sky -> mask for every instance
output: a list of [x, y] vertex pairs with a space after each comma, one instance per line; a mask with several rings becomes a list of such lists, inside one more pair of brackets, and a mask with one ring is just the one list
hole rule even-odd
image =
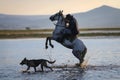
[[21, 15], [43, 15], [52, 14], [59, 11], [59, 10], [63, 10], [64, 12], [64, 14], [70, 13], [85, 12], [95, 8], [99, 7], [103, 5], [106, 5], [117, 8], [120, 8], [120, 0], [0, 0], [0, 13], [2, 14], [6, 14]]

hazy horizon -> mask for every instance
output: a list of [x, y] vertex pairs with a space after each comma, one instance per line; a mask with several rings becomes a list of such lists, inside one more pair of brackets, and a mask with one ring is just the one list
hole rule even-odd
[[3, 14], [19, 15], [47, 15], [52, 14], [60, 10], [64, 10], [64, 14], [71, 13], [86, 12], [90, 10], [101, 6], [104, 5], [110, 6], [116, 8], [120, 8], [120, 0], [96, 0], [98, 1], [94, 0], [75, 0], [77, 1], [69, 0], [51, 0], [53, 1], [47, 0], [23, 0], [17, 1], [19, 0], [0, 0], [0, 13]]
[[[38, 15], [44, 16], [48, 16], [54, 14], [56, 12], [49, 14], [14, 14], [4, 13], [0, 13], [0, 14], [7, 15], [15, 15], [18, 16], [16, 15], [20, 16], [18, 15], [25, 16], [40, 16]], [[77, 11], [79, 12], [70, 13], [72, 14], [81, 13], [85, 13], [95, 9], [98, 8], [105, 6], [113, 8], [120, 9], [120, 8], [118, 8], [106, 5], [102, 5], [98, 7], [96, 7], [94, 8], [83, 12]], [[58, 9], [57, 13], [59, 11]], [[65, 12], [64, 10], [63, 13]], [[66, 14], [68, 14], [67, 12]]]

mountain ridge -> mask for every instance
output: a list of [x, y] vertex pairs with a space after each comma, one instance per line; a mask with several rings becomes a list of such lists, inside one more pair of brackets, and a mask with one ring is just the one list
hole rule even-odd
[[[74, 13], [73, 15], [77, 20], [80, 27], [79, 28], [106, 28], [116, 27], [120, 28], [120, 9], [112, 7], [105, 5], [98, 7], [93, 9], [86, 12], [78, 13]], [[50, 20], [49, 19], [50, 15], [12, 15], [4, 14], [0, 14], [0, 29], [26, 29], [26, 27], [29, 27], [31, 29], [47, 29], [45, 28], [49, 29], [54, 28], [54, 26]]]

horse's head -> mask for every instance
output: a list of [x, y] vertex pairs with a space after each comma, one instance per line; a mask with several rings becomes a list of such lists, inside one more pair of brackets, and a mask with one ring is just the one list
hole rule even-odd
[[63, 13], [62, 12], [64, 11], [60, 11], [55, 14], [51, 16], [50, 17], [51, 22], [52, 21], [56, 21], [56, 23], [54, 23], [55, 27], [54, 31], [53, 32], [52, 38], [55, 40], [57, 40], [61, 38], [62, 36], [61, 31], [65, 29], [65, 22]]
[[63, 13], [63, 9], [61, 12], [61, 10], [55, 14], [51, 16], [50, 15], [50, 20], [53, 21], [58, 21], [61, 17], [64, 18]]

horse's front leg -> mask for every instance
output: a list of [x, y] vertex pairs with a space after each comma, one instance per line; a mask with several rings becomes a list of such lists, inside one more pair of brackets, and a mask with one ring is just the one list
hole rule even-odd
[[45, 46], [46, 50], [48, 47], [48, 43], [49, 37], [46, 38]]
[[54, 47], [54, 46], [51, 42], [51, 40], [53, 40], [52, 36], [51, 38], [50, 36], [48, 40], [49, 40], [49, 44], [53, 49]]
[[53, 49], [54, 47], [51, 42], [52, 38], [53, 37], [47, 37], [46, 40], [45, 47], [47, 50], [48, 46], [48, 42], [49, 40], [49, 44]]

